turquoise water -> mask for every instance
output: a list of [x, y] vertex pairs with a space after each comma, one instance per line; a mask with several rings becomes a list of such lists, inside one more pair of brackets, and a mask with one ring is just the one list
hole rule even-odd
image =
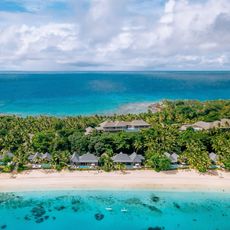
[[[201, 229], [216, 230], [230, 230], [230, 193], [204, 192], [160, 191], [114, 191], [76, 191], [54, 192], [4, 193], [0, 193], [0, 228], [13, 230], [40, 229], [66, 229], [70, 230], [75, 229], [94, 229], [127, 230], [131, 229], [136, 230], [160, 229], [171, 230], [176, 229], [197, 230]], [[105, 209], [109, 207], [111, 211]], [[122, 209], [127, 212], [121, 212]]]
[[[152, 102], [164, 99], [197, 99], [201, 100], [218, 99], [230, 99], [230, 72], [210, 72], [205, 72], [80, 72], [76, 73], [60, 72], [43, 73], [15, 72], [0, 72], [0, 113], [15, 113], [21, 115], [37, 115], [41, 114], [48, 115], [82, 115], [110, 113], [121, 111], [118, 109], [128, 103], [141, 102]], [[136, 109], [136, 104], [132, 106]]]

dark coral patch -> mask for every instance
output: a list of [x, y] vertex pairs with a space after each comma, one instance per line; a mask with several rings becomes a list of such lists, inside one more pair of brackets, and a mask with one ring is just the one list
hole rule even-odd
[[104, 217], [105, 216], [101, 213], [96, 213], [95, 215], [95, 219], [99, 221], [103, 219]]
[[59, 211], [64, 210], [66, 207], [62, 205], [60, 206], [55, 207], [56, 210]]
[[39, 218], [43, 216], [46, 212], [43, 206], [39, 205], [35, 207], [34, 208], [33, 207], [31, 211], [32, 215], [36, 218]]
[[45, 220], [49, 219], [49, 216], [47, 215], [45, 216], [44, 217]]
[[34, 222], [38, 223], [42, 223], [44, 220], [44, 218], [39, 218]]
[[1, 229], [6, 229], [7, 227], [7, 225], [3, 225], [2, 224]]
[[28, 215], [27, 214], [24, 218], [24, 220], [28, 220], [27, 221], [31, 220], [30, 216]]
[[153, 195], [151, 197], [151, 201], [156, 203], [157, 202], [161, 201], [159, 200], [161, 199], [157, 196]]
[[147, 208], [151, 211], [156, 212], [161, 214], [163, 212], [161, 210], [152, 205], [143, 204], [143, 206]]
[[149, 227], [148, 230], [164, 230], [166, 228], [157, 226], [155, 227]]
[[71, 204], [74, 205], [80, 204], [80, 200], [76, 199], [72, 199]]
[[75, 206], [73, 206], [72, 209], [74, 212], [78, 212], [79, 208]]
[[182, 208], [180, 206], [180, 205], [175, 202], [173, 202], [174, 207], [178, 209]]

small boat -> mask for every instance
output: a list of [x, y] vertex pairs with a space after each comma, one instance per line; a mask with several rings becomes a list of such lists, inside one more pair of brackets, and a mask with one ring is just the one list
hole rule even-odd
[[121, 212], [127, 212], [129, 211], [125, 208], [123, 208], [122, 207]]
[[110, 207], [106, 207], [105, 210], [110, 211], [114, 210]]

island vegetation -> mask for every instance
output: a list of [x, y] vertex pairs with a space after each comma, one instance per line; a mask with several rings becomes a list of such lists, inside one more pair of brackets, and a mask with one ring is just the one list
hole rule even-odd
[[[28, 162], [28, 156], [33, 153], [38, 152], [44, 153], [48, 152], [52, 155], [51, 166], [53, 168], [60, 169], [68, 167], [70, 157], [73, 152], [77, 152], [81, 154], [88, 152], [93, 153], [100, 158], [100, 164], [101, 168], [107, 171], [114, 169], [123, 169], [124, 166], [120, 164], [115, 166], [111, 160], [112, 156], [121, 151], [130, 154], [134, 151], [141, 155], [145, 156], [145, 166], [153, 168], [157, 171], [166, 170], [170, 168], [170, 160], [165, 156], [164, 152], [176, 152], [179, 156], [179, 161], [201, 172], [205, 172], [211, 167], [212, 163], [208, 153], [215, 152], [218, 156], [218, 162], [215, 163], [229, 171], [230, 167], [230, 127], [196, 131], [190, 128], [181, 132], [180, 128], [182, 124], [189, 124], [199, 121], [205, 121], [210, 122], [226, 118], [230, 118], [230, 100], [220, 100], [203, 102], [190, 100], [186, 101], [179, 100], [177, 101], [163, 101], [159, 112], [155, 113], [149, 111], [145, 113], [107, 116], [87, 116], [65, 117], [34, 116], [24, 117], [5, 115], [0, 116], [0, 150], [1, 154], [11, 151], [14, 155], [13, 159], [9, 159], [6, 154], [3, 160], [2, 171], [9, 172], [13, 170], [21, 170], [25, 169]], [[102, 132], [95, 130], [90, 135], [85, 135], [85, 129], [88, 127], [96, 127], [100, 123], [106, 120], [115, 120], [130, 121], [134, 119], [142, 119], [150, 124], [151, 128], [142, 130], [138, 132], [118, 132], [114, 133]]]

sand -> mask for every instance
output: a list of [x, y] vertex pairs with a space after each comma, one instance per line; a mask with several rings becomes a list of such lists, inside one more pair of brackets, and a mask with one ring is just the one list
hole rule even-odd
[[204, 174], [189, 170], [167, 171], [158, 173], [153, 171], [147, 170], [127, 171], [124, 173], [116, 171], [107, 173], [100, 171], [65, 171], [59, 172], [47, 170], [29, 170], [31, 171], [26, 171], [19, 174], [0, 174], [0, 192], [21, 191], [55, 190], [78, 189], [146, 189], [155, 189], [186, 190], [225, 191], [230, 191], [230, 172], [218, 171], [214, 171]]

